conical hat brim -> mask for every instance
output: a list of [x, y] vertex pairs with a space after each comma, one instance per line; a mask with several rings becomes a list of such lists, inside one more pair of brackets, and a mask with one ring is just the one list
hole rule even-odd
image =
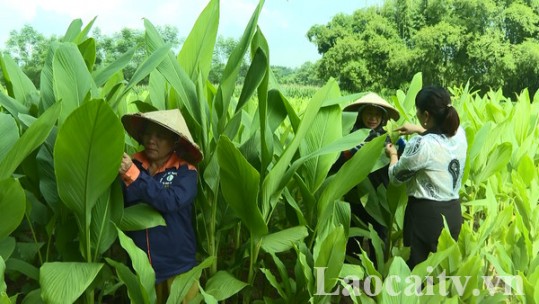
[[143, 113], [127, 114], [122, 116], [121, 120], [127, 133], [141, 144], [142, 144], [142, 136], [146, 123], [149, 122], [154, 123], [178, 135], [180, 139], [177, 149], [187, 154], [190, 159], [186, 160], [195, 163], [200, 162], [203, 158], [203, 154], [199, 147], [195, 144], [185, 121], [185, 120], [178, 109], [170, 110], [155, 111]]
[[343, 111], [351, 112], [355, 112], [366, 105], [371, 105], [378, 106], [383, 108], [387, 111], [389, 118], [390, 118], [396, 121], [399, 120], [400, 116], [399, 112], [395, 108], [382, 98], [378, 95], [374, 93], [368, 93], [344, 108]]

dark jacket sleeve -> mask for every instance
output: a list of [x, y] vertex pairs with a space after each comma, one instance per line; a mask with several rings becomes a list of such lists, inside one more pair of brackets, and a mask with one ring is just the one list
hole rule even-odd
[[160, 212], [173, 212], [182, 208], [186, 205], [192, 204], [197, 193], [197, 171], [188, 169], [188, 166], [181, 166], [176, 172], [171, 184], [166, 186], [161, 183], [158, 178], [151, 177], [146, 171], [141, 170], [140, 174], [136, 180], [128, 186], [124, 188], [126, 201], [142, 201], [150, 205]]

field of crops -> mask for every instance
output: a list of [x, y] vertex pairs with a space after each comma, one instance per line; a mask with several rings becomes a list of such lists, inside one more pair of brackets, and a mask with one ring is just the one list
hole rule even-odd
[[[123, 79], [122, 68], [130, 61], [131, 52], [102, 70], [94, 71], [95, 45], [88, 35], [91, 26], [74, 20], [62, 41], [52, 44], [37, 88], [9, 56], [2, 56], [0, 63], [6, 84], [0, 88], [0, 272], [0, 303], [155, 303], [155, 275], [144, 252], [137, 248], [124, 232], [165, 224], [160, 214], [144, 204], [125, 209], [117, 176], [123, 151], [134, 152], [140, 147], [125, 134], [119, 118], [125, 113], [179, 107], [205, 157], [199, 166], [199, 189], [196, 204], [196, 224], [199, 265], [175, 280], [168, 303], [179, 303], [192, 282], [199, 282], [199, 302], [334, 303], [345, 301], [356, 303], [539, 303], [539, 165], [539, 97], [524, 92], [515, 96], [504, 96], [496, 90], [480, 96], [466, 84], [450, 90], [468, 140], [468, 154], [461, 195], [464, 224], [457, 243], [443, 230], [436, 253], [411, 270], [405, 264], [409, 251], [402, 243], [402, 227], [406, 196], [404, 187], [378, 188], [366, 193], [370, 212], [391, 230], [391, 241], [385, 249], [373, 228], [351, 226], [350, 205], [342, 200], [343, 195], [365, 181], [368, 173], [388, 161], [383, 152], [383, 136], [370, 141], [337, 173], [328, 178], [328, 172], [340, 151], [356, 146], [366, 135], [358, 131], [347, 135], [355, 118], [344, 114], [341, 109], [363, 93], [343, 95], [336, 80], [330, 80], [311, 95], [294, 96], [282, 89], [271, 75], [268, 44], [257, 26], [261, 5], [256, 9], [239, 43], [229, 59], [220, 84], [214, 85], [207, 81], [218, 24], [218, 0], [209, 1], [179, 53], [173, 54], [149, 20], [145, 21], [147, 59], [129, 80]], [[403, 115], [398, 124], [415, 121], [414, 97], [422, 86], [421, 73], [415, 75], [407, 90], [388, 97]], [[354, 261], [344, 259], [346, 240], [352, 234], [372, 237], [378, 257], [387, 251], [388, 259], [378, 258], [375, 265], [365, 252]], [[250, 50], [252, 61], [245, 81], [237, 93], [236, 84], [242, 57]], [[136, 86], [149, 76], [149, 84], [143, 91]]]

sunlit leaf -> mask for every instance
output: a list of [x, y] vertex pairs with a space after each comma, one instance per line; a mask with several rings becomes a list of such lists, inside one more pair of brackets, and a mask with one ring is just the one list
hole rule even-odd
[[18, 180], [11, 178], [8, 179], [0, 180], [0, 202], [0, 220], [1, 223], [0, 228], [0, 240], [6, 237], [18, 227], [24, 216], [26, 208], [26, 199], [24, 191]]
[[298, 242], [302, 240], [309, 235], [306, 227], [302, 226], [299, 226], [286, 229], [273, 233], [267, 235], [262, 238], [262, 242], [261, 246], [266, 252], [271, 253], [276, 253], [285, 251], [291, 249], [294, 243]]
[[58, 132], [57, 138], [54, 149], [54, 159], [55, 171], [58, 184], [58, 191], [63, 203], [77, 215], [81, 220], [86, 218], [102, 193], [114, 182], [117, 176], [124, 147], [124, 132], [120, 121], [108, 105], [101, 100], [95, 100], [86, 103], [72, 113], [66, 120]]
[[239, 280], [229, 273], [225, 271], [219, 271], [213, 276], [208, 280], [206, 287], [206, 291], [220, 301], [225, 300], [234, 295], [244, 288], [249, 285]]
[[45, 263], [41, 266], [40, 271], [39, 282], [41, 286], [42, 296], [43, 300], [47, 303], [74, 303], [85, 291], [96, 277], [103, 266], [101, 263], [88, 263], [66, 262], [53, 262], [49, 263]]
[[260, 236], [267, 234], [268, 228], [257, 205], [259, 188], [259, 181], [260, 177], [258, 171], [251, 166], [239, 151], [228, 138], [222, 136], [219, 141], [217, 151], [219, 160], [221, 183], [221, 189], [225, 199], [253, 235]]

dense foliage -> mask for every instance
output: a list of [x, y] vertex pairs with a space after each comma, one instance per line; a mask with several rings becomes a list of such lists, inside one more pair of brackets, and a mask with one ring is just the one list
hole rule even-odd
[[[178, 52], [168, 44], [149, 20], [144, 20], [144, 59], [127, 80], [122, 71], [132, 62], [135, 52], [128, 52], [109, 64], [95, 70], [98, 47], [90, 34], [91, 23], [83, 27], [82, 20], [74, 20], [62, 38], [48, 45], [38, 88], [8, 54], [0, 57], [5, 86], [0, 86], [0, 259], [0, 303], [155, 303], [155, 275], [146, 255], [124, 232], [166, 224], [160, 214], [143, 203], [124, 209], [117, 173], [123, 151], [134, 152], [140, 148], [123, 130], [120, 119], [123, 114], [156, 109], [180, 109], [205, 157], [198, 167], [199, 187], [196, 201], [197, 267], [175, 278], [168, 303], [180, 303], [190, 285], [196, 282], [200, 291], [196, 301], [238, 303], [436, 303], [539, 303], [539, 150], [539, 92], [531, 97], [526, 89], [512, 101], [499, 90], [481, 94], [469, 88], [469, 84], [450, 88], [469, 143], [461, 196], [465, 221], [457, 243], [443, 229], [436, 253], [411, 270], [405, 263], [410, 250], [402, 245], [403, 214], [406, 202], [405, 188], [392, 186], [373, 188], [366, 175], [389, 162], [383, 151], [384, 136], [377, 137], [362, 147], [339, 171], [328, 177], [328, 173], [339, 152], [354, 147], [367, 136], [363, 131], [349, 133], [355, 118], [341, 109], [363, 94], [345, 94], [333, 78], [300, 103], [279, 84], [269, 63], [270, 48], [257, 21], [265, 1], [259, 2], [239, 42], [234, 46], [216, 85], [209, 80], [218, 28], [220, 1], [211, 0], [205, 8]], [[415, 121], [414, 97], [425, 82], [422, 73], [415, 73], [405, 91], [395, 88], [395, 94], [386, 96], [400, 111], [402, 119], [388, 125], [389, 131], [399, 124]], [[385, 246], [373, 229], [355, 221], [343, 196], [353, 189], [365, 200], [368, 212], [389, 228], [390, 242]], [[364, 251], [356, 257], [344, 257], [347, 237], [359, 235], [371, 238], [377, 258], [374, 263]], [[243, 85], [237, 86], [245, 56], [250, 58]], [[374, 282], [376, 292], [360, 282]], [[345, 293], [355, 287], [356, 295]]]
[[[146, 51], [142, 46], [144, 42], [144, 30], [124, 28], [117, 32], [110, 35], [103, 34], [100, 28], [96, 27], [92, 32], [92, 42], [96, 48], [96, 56], [93, 69], [98, 70], [127, 54], [133, 53], [132, 57], [127, 66], [122, 71], [126, 80], [132, 78], [137, 66], [141, 64], [146, 56]], [[48, 46], [53, 42], [62, 39], [56, 36], [46, 37], [30, 25], [26, 25], [19, 30], [12, 30], [3, 51], [13, 59], [36, 86], [39, 86], [41, 70], [45, 62]], [[324, 83], [317, 76], [315, 63], [307, 62], [298, 68], [291, 68], [280, 66], [273, 66], [275, 76], [282, 84], [288, 84], [314, 86], [320, 86]], [[236, 38], [218, 36], [215, 44], [210, 72], [208, 80], [214, 84], [218, 83], [223, 74], [226, 63], [232, 52], [239, 42]], [[185, 38], [180, 38], [178, 29], [168, 25], [160, 27], [156, 27], [165, 42], [170, 44], [177, 51], [181, 46]], [[244, 61], [241, 66], [239, 74], [238, 83], [243, 83], [248, 68], [249, 56], [245, 56]], [[149, 79], [144, 79], [140, 84], [147, 84]], [[0, 73], [0, 84], [4, 76]]]
[[416, 71], [421, 71], [426, 82], [451, 86], [458, 85], [467, 79], [482, 93], [501, 88], [508, 97], [527, 88], [532, 95], [539, 87], [539, 0], [386, 0], [383, 6], [357, 10], [352, 15], [338, 14], [328, 24], [312, 26], [307, 35], [323, 56], [319, 63], [318, 73], [322, 79], [333, 77], [339, 80], [341, 87], [351, 91], [374, 90], [403, 87], [403, 80], [410, 79]]

